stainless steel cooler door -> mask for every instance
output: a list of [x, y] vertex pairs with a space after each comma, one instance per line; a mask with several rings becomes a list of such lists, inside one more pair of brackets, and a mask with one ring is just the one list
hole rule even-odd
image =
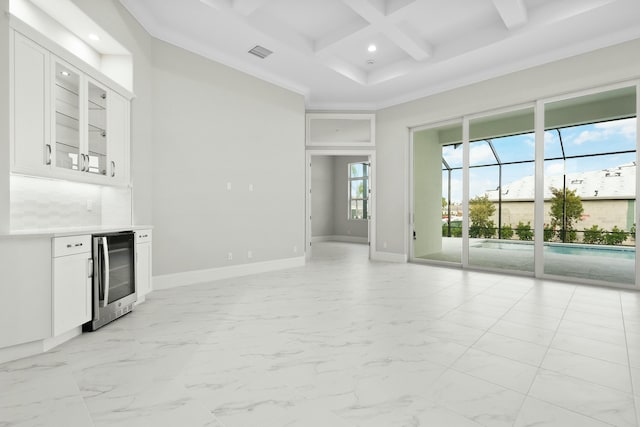
[[108, 248], [108, 280], [107, 295], [102, 295], [103, 301], [105, 296], [108, 304], [126, 297], [135, 293], [136, 289], [135, 284], [135, 268], [134, 237], [133, 233], [127, 233], [107, 236]]

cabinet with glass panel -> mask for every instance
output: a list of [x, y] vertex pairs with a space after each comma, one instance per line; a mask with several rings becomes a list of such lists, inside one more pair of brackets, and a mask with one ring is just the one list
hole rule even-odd
[[[55, 85], [53, 93], [55, 117], [54, 137], [55, 145], [55, 167], [66, 171], [75, 171], [116, 183], [126, 183], [126, 171], [121, 153], [125, 152], [124, 148], [127, 143], [127, 133], [122, 130], [127, 126], [128, 109], [123, 107], [124, 98], [59, 60], [55, 59]], [[113, 135], [109, 134], [111, 129], [115, 131]]]
[[82, 65], [75, 66], [65, 61], [18, 33], [13, 33], [14, 45], [12, 88], [13, 109], [12, 132], [12, 172], [102, 184], [128, 185], [129, 107], [129, 100], [111, 88], [92, 78]]
[[[80, 72], [68, 64], [55, 62], [55, 83], [53, 88], [54, 110], [53, 150], [49, 149], [50, 156], [55, 158], [55, 167], [72, 170], [81, 170], [82, 157], [81, 144], [81, 112], [82, 108], [80, 101], [82, 96], [81, 77]], [[49, 158], [48, 163], [53, 164], [53, 158]]]

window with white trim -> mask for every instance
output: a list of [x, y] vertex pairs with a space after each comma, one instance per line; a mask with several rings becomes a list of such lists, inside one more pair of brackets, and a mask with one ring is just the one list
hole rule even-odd
[[349, 207], [348, 220], [363, 220], [368, 218], [368, 205], [369, 183], [369, 172], [370, 166], [367, 162], [348, 163], [348, 190], [349, 198], [348, 205]]

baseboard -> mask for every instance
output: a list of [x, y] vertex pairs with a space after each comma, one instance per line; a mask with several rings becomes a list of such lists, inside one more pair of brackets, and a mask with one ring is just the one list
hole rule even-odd
[[45, 339], [43, 342], [43, 348], [45, 352], [73, 338], [82, 334], [82, 325], [57, 336]]
[[57, 336], [3, 348], [0, 348], [0, 364], [7, 362], [24, 358], [44, 353], [59, 345], [76, 337], [82, 334], [82, 327], [79, 326]]
[[299, 267], [305, 265], [305, 256], [290, 258], [270, 261], [251, 263], [208, 269], [198, 270], [158, 276], [153, 276], [153, 290], [165, 289], [218, 280], [244, 276], [291, 268]]
[[371, 256], [371, 259], [375, 261], [389, 262], [398, 263], [407, 263], [408, 259], [406, 254], [401, 254], [385, 252], [374, 251]]
[[339, 242], [357, 243], [368, 244], [368, 238], [366, 237], [351, 236], [347, 235], [348, 236], [342, 235], [329, 235], [327, 236], [315, 236], [311, 238], [312, 243], [315, 242], [324, 242], [328, 241]]
[[11, 361], [16, 360], [35, 355], [40, 354], [44, 352], [43, 343], [42, 339], [37, 341], [31, 342], [3, 348], [0, 349], [0, 364]]

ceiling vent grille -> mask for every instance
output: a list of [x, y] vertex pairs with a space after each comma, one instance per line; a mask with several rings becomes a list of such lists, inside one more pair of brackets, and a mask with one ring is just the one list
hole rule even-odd
[[247, 52], [251, 54], [252, 54], [262, 59], [263, 59], [272, 54], [273, 52], [270, 50], [263, 47], [259, 45], [257, 45]]

